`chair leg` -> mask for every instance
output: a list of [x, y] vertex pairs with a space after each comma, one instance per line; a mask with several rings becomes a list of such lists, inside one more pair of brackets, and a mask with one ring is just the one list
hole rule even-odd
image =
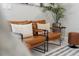
[[35, 47], [37, 48], [33, 49], [39, 52], [43, 52], [42, 53], [48, 52], [48, 40], [46, 40], [45, 42], [44, 40], [43, 49], [41, 48]]
[[49, 44], [48, 46], [48, 41], [46, 41], [46, 50], [48, 53], [48, 48]]
[[62, 39], [60, 37], [60, 45], [59, 43], [60, 47], [62, 43]]
[[47, 52], [48, 52], [48, 41], [45, 41], [44, 44], [44, 53]]
[[43, 49], [41, 48], [36, 47], [33, 49], [39, 52], [45, 53], [46, 51], [46, 46], [47, 48], [46, 43], [47, 42], [44, 42], [43, 47]]
[[44, 41], [44, 54], [46, 51], [45, 47], [46, 49], [45, 43]]

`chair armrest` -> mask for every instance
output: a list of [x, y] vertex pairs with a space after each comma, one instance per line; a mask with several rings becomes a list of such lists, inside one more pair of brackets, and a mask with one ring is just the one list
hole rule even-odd
[[36, 29], [33, 31], [38, 32], [43, 32], [45, 30], [41, 29]]
[[19, 33], [12, 32], [15, 34], [20, 36], [22, 41], [23, 41], [23, 34]]
[[46, 40], [48, 40], [48, 30], [42, 29], [37, 29], [33, 31], [38, 32], [42, 32], [42, 34], [41, 35], [46, 37]]

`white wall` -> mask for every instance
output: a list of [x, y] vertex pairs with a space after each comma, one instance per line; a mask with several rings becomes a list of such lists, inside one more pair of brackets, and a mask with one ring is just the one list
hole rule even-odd
[[[5, 8], [5, 14], [6, 12], [7, 19], [12, 20], [10, 19], [24, 20], [33, 20], [40, 19], [44, 19], [48, 22], [52, 23], [53, 21], [51, 14], [47, 13], [43, 13], [41, 8], [33, 6], [29, 6], [20, 4], [10, 4], [11, 6], [12, 7], [6, 10]], [[66, 29], [66, 35], [67, 33], [72, 31], [73, 32], [79, 32], [79, 4], [75, 3], [76, 4], [72, 3], [69, 3], [71, 4], [64, 4], [64, 5], [66, 9], [65, 14], [65, 19], [64, 17], [62, 24], [63, 22], [63, 26], [64, 24], [67, 28]]]
[[[10, 4], [6, 5], [10, 8], [6, 9], [8, 8], [4, 8], [4, 11], [6, 15], [6, 19], [10, 20], [14, 19], [21, 20], [33, 20], [40, 19], [44, 19], [48, 22], [51, 22], [52, 24], [53, 21], [50, 13], [46, 12], [47, 13], [43, 13], [42, 8], [34, 6], [28, 6], [24, 4], [19, 4], [13, 3], [15, 4]], [[3, 5], [5, 5], [4, 3]]]
[[66, 29], [66, 36], [68, 32], [79, 32], [79, 2], [78, 4], [76, 3], [72, 3], [70, 4], [65, 4], [66, 12], [65, 13], [65, 17], [63, 21], [63, 26], [64, 24], [67, 28]]

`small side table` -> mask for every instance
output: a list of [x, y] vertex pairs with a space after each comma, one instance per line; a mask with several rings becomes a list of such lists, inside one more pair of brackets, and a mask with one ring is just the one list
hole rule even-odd
[[53, 27], [49, 28], [53, 30], [52, 31], [62, 32], [62, 29], [65, 29], [67, 27], [61, 26], [59, 27]]
[[61, 33], [61, 37], [62, 41], [64, 40], [65, 32], [66, 27], [62, 26], [58, 27], [51, 27], [52, 31], [55, 32], [60, 32]]

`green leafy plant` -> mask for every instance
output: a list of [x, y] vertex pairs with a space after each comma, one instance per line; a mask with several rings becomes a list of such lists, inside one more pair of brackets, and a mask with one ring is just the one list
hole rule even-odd
[[52, 12], [52, 16], [54, 17], [55, 23], [58, 23], [61, 18], [64, 18], [64, 13], [65, 9], [64, 8], [61, 4], [55, 3], [50, 3], [46, 6], [43, 6], [43, 11], [46, 12], [44, 11], [48, 11]]

